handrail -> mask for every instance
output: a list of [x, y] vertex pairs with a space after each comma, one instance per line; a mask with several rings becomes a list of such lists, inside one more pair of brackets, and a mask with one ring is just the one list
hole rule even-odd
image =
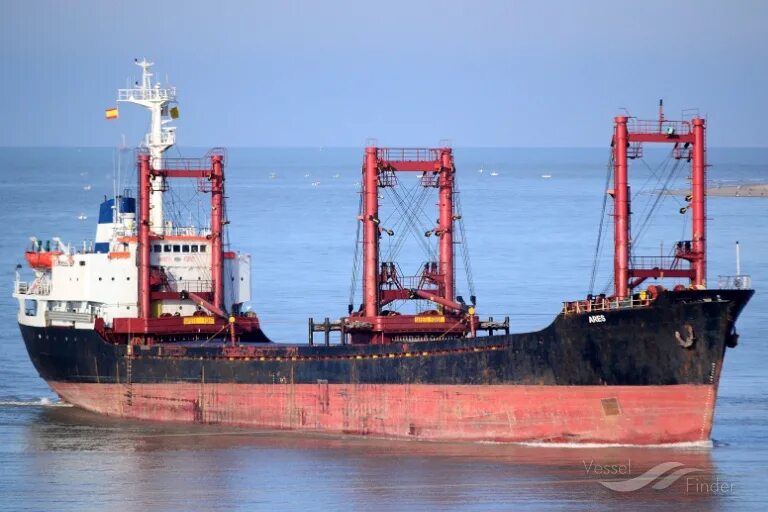
[[751, 275], [741, 275], [736, 275], [726, 276], [722, 275], [718, 276], [718, 289], [752, 289]]
[[175, 100], [176, 94], [176, 87], [162, 88], [156, 88], [132, 88], [118, 89], [118, 101], [140, 101], [163, 100]]
[[182, 280], [178, 281], [172, 280], [167, 281], [167, 291], [177, 292], [186, 291], [195, 293], [208, 292], [212, 291], [212, 280]]
[[212, 165], [210, 159], [202, 158], [163, 158], [162, 163], [162, 170], [208, 170], [212, 169]]
[[440, 161], [440, 149], [430, 148], [378, 148], [378, 159], [385, 161], [402, 161], [425, 162]]
[[597, 312], [613, 310], [638, 308], [643, 307], [648, 307], [652, 301], [649, 295], [644, 296], [633, 296], [622, 299], [616, 298], [595, 298], [591, 300], [585, 300], [569, 301], [563, 302], [563, 307], [560, 313], [567, 314], [574, 313]]
[[628, 129], [629, 133], [646, 134], [677, 135], [687, 135], [693, 132], [689, 121], [677, 121], [641, 120], [631, 117], [628, 121]]
[[51, 292], [51, 285], [48, 281], [40, 280], [36, 280], [31, 282], [17, 281], [15, 283], [15, 293], [22, 295], [49, 295]]
[[679, 264], [682, 260], [675, 256], [633, 256], [631, 259], [631, 266], [635, 269], [652, 269], [657, 268], [659, 269], [670, 270], [679, 268]]

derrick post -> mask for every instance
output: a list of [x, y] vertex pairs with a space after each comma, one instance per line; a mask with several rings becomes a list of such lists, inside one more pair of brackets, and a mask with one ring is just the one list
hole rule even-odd
[[378, 163], [376, 147], [366, 147], [365, 159], [363, 167], [363, 209], [361, 222], [363, 222], [363, 289], [364, 315], [368, 317], [378, 316], [379, 311], [378, 261], [379, 257], [378, 251], [379, 247], [378, 186]]
[[615, 128], [613, 149], [614, 157], [614, 243], [615, 247], [614, 262], [614, 293], [617, 298], [624, 298], [628, 296], [629, 263], [629, 215], [628, 192], [628, 171], [627, 150], [629, 139], [626, 116], [616, 116], [615, 121]]
[[149, 155], [139, 155], [139, 184], [138, 188], [139, 202], [138, 237], [138, 249], [139, 277], [138, 275], [139, 318], [147, 318], [151, 317], [150, 274], [150, 217], [151, 171]]
[[213, 300], [213, 305], [220, 310], [224, 310], [223, 299], [223, 267], [222, 260], [223, 256], [222, 239], [223, 213], [223, 170], [222, 155], [212, 155], [211, 160], [212, 164], [211, 185], [211, 240], [212, 244], [211, 251], [211, 269]]
[[450, 301], [454, 301], [454, 266], [453, 243], [453, 205], [454, 171], [451, 148], [442, 148], [440, 157], [441, 165], [438, 184], [439, 190], [439, 214], [438, 218], [439, 248], [439, 270], [443, 280], [443, 297]]
[[705, 135], [705, 121], [697, 117], [692, 120], [694, 137], [692, 161], [692, 196], [691, 207], [693, 220], [692, 225], [692, 250], [695, 256], [692, 262], [694, 274], [691, 284], [697, 288], [706, 288], [706, 160]]

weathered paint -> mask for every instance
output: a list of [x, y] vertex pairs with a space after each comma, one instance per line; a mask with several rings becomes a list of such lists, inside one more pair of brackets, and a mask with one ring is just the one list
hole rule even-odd
[[[749, 290], [689, 290], [662, 293], [649, 306], [603, 311], [599, 322], [593, 322], [590, 313], [562, 313], [545, 329], [529, 333], [386, 344], [318, 346], [259, 343], [230, 344], [226, 338], [146, 345], [126, 345], [107, 341], [95, 330], [20, 326], [30, 357], [39, 373], [63, 399], [84, 408], [110, 415], [156, 420], [205, 422], [397, 437], [506, 441], [590, 442], [645, 444], [708, 440], [715, 400], [726, 346], [734, 346], [733, 324], [753, 292]], [[681, 333], [693, 333], [690, 343], [680, 344]]]
[[137, 419], [238, 425], [265, 428], [433, 440], [655, 444], [702, 441], [708, 439], [711, 432], [715, 391], [713, 385], [631, 386], [377, 385], [337, 385], [320, 382], [313, 384], [130, 384], [110, 385], [60, 382], [50, 382], [51, 387], [65, 400], [88, 410], [103, 414]]

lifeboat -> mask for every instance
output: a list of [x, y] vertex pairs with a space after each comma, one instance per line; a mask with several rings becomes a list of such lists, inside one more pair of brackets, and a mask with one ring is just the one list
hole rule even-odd
[[50, 269], [53, 265], [54, 260], [58, 258], [58, 256], [62, 254], [62, 251], [43, 251], [39, 252], [35, 251], [27, 251], [25, 254], [25, 258], [29, 265], [34, 269]]

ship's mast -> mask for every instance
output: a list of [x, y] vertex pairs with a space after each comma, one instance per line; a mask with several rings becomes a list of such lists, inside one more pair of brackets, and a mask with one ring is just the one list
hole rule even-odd
[[[144, 145], [149, 150], [151, 167], [155, 169], [163, 169], [162, 154], [175, 144], [175, 127], [167, 125], [172, 120], [167, 117], [167, 106], [176, 99], [176, 87], [168, 87], [162, 88], [159, 82], [152, 83], [152, 74], [150, 70], [153, 63], [143, 59], [134, 62], [143, 69], [141, 83], [137, 82], [135, 88], [119, 89], [117, 101], [137, 104], [149, 110], [150, 114], [150, 131], [145, 135]], [[164, 176], [155, 176], [152, 180], [150, 191], [150, 228], [153, 233], [160, 235], [164, 235], [166, 231], [163, 212], [163, 195], [166, 188]]]
[[[621, 299], [629, 297], [634, 289], [647, 279], [674, 278], [688, 278], [693, 289], [706, 289], [706, 171], [705, 120], [697, 116], [687, 120], [672, 121], [664, 117], [663, 102], [659, 102], [659, 120], [641, 120], [622, 115], [616, 117], [612, 145], [614, 165], [614, 188], [610, 193], [614, 199], [614, 296]], [[677, 242], [674, 256], [669, 260], [656, 260], [650, 257], [631, 257], [630, 220], [630, 200], [628, 170], [628, 160], [642, 156], [642, 143], [660, 143], [673, 144], [673, 159], [691, 161], [691, 192], [685, 199], [691, 204], [681, 209], [679, 213], [685, 213], [690, 209], [693, 217], [691, 239]], [[688, 268], [683, 268], [682, 261], [689, 262]]]

